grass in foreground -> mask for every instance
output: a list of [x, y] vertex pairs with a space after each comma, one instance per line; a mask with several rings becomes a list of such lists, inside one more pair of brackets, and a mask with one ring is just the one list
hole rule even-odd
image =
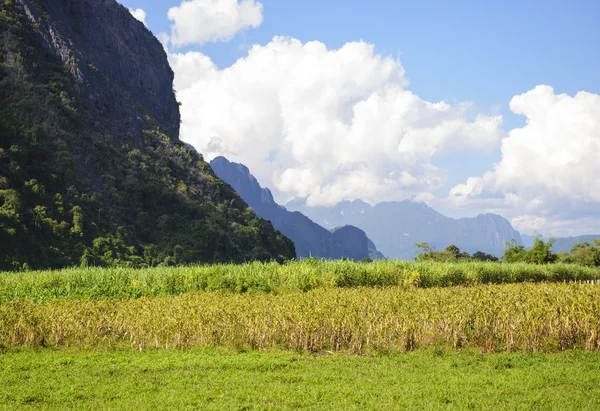
[[600, 269], [569, 264], [538, 265], [522, 263], [472, 262], [451, 263], [437, 262], [381, 261], [366, 264], [348, 261], [324, 261], [308, 259], [299, 261], [293, 261], [282, 265], [275, 263], [254, 263], [239, 265], [231, 264], [189, 267], [160, 267], [144, 269], [108, 268], [73, 269], [16, 273], [0, 272], [0, 304], [12, 301], [27, 299], [43, 302], [55, 299], [94, 299], [99, 298], [124, 299], [148, 296], [171, 296], [191, 292], [205, 291], [258, 292], [305, 291], [321, 288], [380, 287], [416, 287], [425, 288], [461, 285], [496, 284], [531, 282], [574, 282], [600, 279]]
[[0, 409], [318, 409], [339, 410], [360, 409], [520, 409], [600, 410], [600, 352], [570, 351], [547, 355], [519, 353], [483, 355], [468, 351], [423, 351], [404, 354], [375, 357], [301, 355], [288, 352], [259, 352], [237, 353], [217, 350], [167, 351], [136, 352], [132, 351], [41, 351], [23, 350], [0, 355]]
[[444, 288], [412, 289], [398, 287], [382, 288], [318, 289], [307, 292], [290, 292], [279, 294], [243, 294], [216, 292], [191, 293], [173, 297], [151, 297], [123, 300], [52, 301], [45, 303], [24, 301], [0, 304], [0, 346], [59, 347], [129, 346], [138, 349], [161, 349], [207, 347], [268, 350], [276, 348], [312, 352], [327, 350], [361, 354], [380, 351], [397, 352], [441, 345], [455, 348], [476, 347], [484, 351], [558, 351], [570, 349], [598, 350], [600, 346], [600, 286], [572, 284], [510, 284]]

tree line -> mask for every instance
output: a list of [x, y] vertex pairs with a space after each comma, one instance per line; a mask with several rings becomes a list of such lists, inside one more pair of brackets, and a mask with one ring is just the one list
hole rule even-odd
[[416, 243], [414, 246], [422, 250], [416, 258], [417, 261], [445, 261], [449, 262], [466, 261], [500, 261], [508, 263], [521, 262], [536, 264], [566, 263], [577, 264], [594, 267], [600, 267], [600, 238], [596, 239], [592, 242], [584, 242], [574, 245], [570, 252], [555, 253], [552, 248], [555, 241], [552, 237], [545, 242], [540, 235], [535, 238], [532, 248], [527, 248], [514, 239], [506, 243], [506, 247], [503, 255], [501, 259], [493, 255], [478, 251], [471, 255], [468, 252], [462, 251], [456, 245], [452, 244], [441, 251], [437, 251], [426, 242]]

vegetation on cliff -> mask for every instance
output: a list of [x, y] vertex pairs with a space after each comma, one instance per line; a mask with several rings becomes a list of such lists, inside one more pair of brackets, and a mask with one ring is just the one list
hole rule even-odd
[[[35, 24], [31, 24], [20, 7], [13, 0], [1, 0], [0, 6], [0, 158], [0, 270], [13, 270], [75, 266], [148, 266], [206, 262], [240, 262], [252, 260], [282, 260], [296, 257], [292, 242], [272, 228], [271, 224], [257, 217], [230, 187], [218, 179], [201, 156], [174, 136], [133, 100], [141, 131], [115, 135], [98, 120], [99, 113], [82, 94], [72, 75], [72, 69], [41, 45]], [[40, 14], [44, 15], [43, 2], [39, 2]]]

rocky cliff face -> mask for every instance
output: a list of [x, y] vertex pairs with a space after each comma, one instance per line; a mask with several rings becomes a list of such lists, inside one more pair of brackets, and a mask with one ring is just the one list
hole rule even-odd
[[473, 218], [461, 218], [456, 221], [458, 234], [458, 239], [465, 251], [476, 249], [477, 247], [486, 248], [500, 257], [505, 247], [505, 242], [509, 242], [514, 239], [521, 243], [521, 235], [512, 226], [509, 221], [499, 215], [488, 213], [486, 214], [481, 214]]
[[358, 260], [368, 257], [379, 259], [385, 258], [378, 251], [362, 230], [348, 225], [329, 231], [312, 221], [300, 212], [290, 212], [275, 202], [271, 192], [266, 188], [262, 188], [256, 179], [244, 165], [230, 162], [225, 157], [217, 157], [209, 163], [217, 175], [217, 176], [232, 186], [260, 217], [270, 221], [275, 228], [290, 238], [294, 242], [298, 258], [313, 257], [332, 259], [348, 258]]
[[461, 250], [471, 253], [481, 251], [499, 256], [503, 254], [506, 242], [515, 239], [520, 242], [520, 234], [514, 230], [508, 221], [499, 215], [489, 214], [480, 215], [474, 218], [452, 219], [443, 215], [424, 204], [410, 201], [394, 202], [385, 202], [372, 206], [360, 200], [350, 202], [343, 202], [332, 207], [307, 207], [301, 200], [288, 204], [289, 208], [302, 212], [318, 223], [327, 228], [348, 224], [361, 228], [369, 236], [380, 251], [389, 258], [412, 259], [418, 255], [419, 251], [413, 244], [427, 242], [438, 250], [442, 250], [451, 244], [457, 245]]
[[347, 245], [347, 249], [348, 255], [364, 255], [364, 250], [367, 250], [367, 255], [364, 256], [369, 258], [369, 240], [366, 235], [362, 230], [350, 225], [344, 226], [331, 230], [334, 241]]
[[0, 270], [41, 269], [91, 265], [136, 267], [198, 263], [286, 260], [296, 256], [293, 242], [274, 230], [270, 223], [257, 217], [231, 188], [216, 177], [201, 155], [178, 139], [179, 113], [172, 87], [173, 75], [162, 47], [146, 28], [113, 0], [1, 0], [0, 5]]
[[142, 118], [149, 113], [174, 137], [178, 137], [180, 122], [179, 108], [172, 87], [174, 74], [168, 64], [165, 52], [161, 44], [143, 24], [132, 17], [126, 8], [111, 0], [15, 0], [31, 23], [43, 46], [58, 57], [69, 71], [79, 88], [82, 95], [98, 113], [97, 121], [101, 127], [117, 133], [138, 132], [143, 129]]

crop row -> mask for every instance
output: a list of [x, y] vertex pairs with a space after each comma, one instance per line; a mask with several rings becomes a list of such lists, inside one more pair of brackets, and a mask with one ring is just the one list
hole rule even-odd
[[254, 263], [239, 265], [222, 265], [179, 267], [161, 267], [137, 270], [124, 268], [112, 269], [97, 268], [18, 273], [0, 273], [0, 303], [29, 299], [40, 302], [56, 299], [90, 299], [106, 297], [119, 299], [136, 298], [144, 296], [171, 296], [190, 292], [223, 290], [241, 293], [256, 291], [274, 293], [289, 290], [306, 291], [319, 288], [342, 288], [363, 286], [380, 287], [393, 287], [402, 286], [427, 288], [460, 285], [495, 284], [530, 282], [568, 282], [596, 280], [600, 279], [600, 269], [565, 264], [537, 265], [521, 263], [466, 262], [456, 263], [429, 262], [385, 261], [370, 263], [360, 263], [348, 261], [322, 261], [310, 259], [286, 264], [268, 263]]
[[102, 346], [117, 347], [125, 345], [138, 349], [162, 349], [221, 346], [237, 349], [286, 349], [315, 352], [326, 350], [363, 354], [378, 351], [405, 351], [427, 346], [478, 347], [485, 351], [554, 351], [575, 348], [597, 350], [600, 346], [600, 286], [572, 284], [514, 284], [447, 288], [409, 289], [398, 287], [382, 288], [324, 289], [276, 294], [243, 294], [216, 292], [191, 293], [173, 297], [146, 297], [124, 300], [51, 301], [43, 304], [23, 300], [0, 305], [0, 344], [6, 346]]

